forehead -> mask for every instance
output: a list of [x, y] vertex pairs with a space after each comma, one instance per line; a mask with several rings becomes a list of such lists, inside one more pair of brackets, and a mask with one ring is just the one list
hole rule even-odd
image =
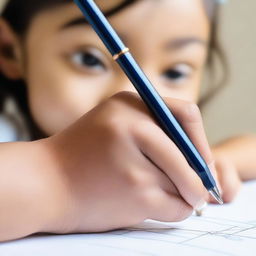
[[[199, 37], [203, 40], [208, 40], [210, 29], [210, 23], [206, 13], [205, 6], [202, 0], [140, 0], [136, 3], [131, 5], [116, 13], [109, 18], [111, 22], [121, 35], [128, 37], [137, 34], [143, 34], [152, 35], [153, 32], [155, 38], [160, 37], [169, 36], [170, 34], [178, 37], [187, 36], [195, 36]], [[86, 25], [85, 21], [79, 9], [72, 2], [43, 12], [36, 16], [35, 23], [45, 27], [50, 32], [54, 33], [60, 30], [65, 30], [79, 27], [77, 26]], [[109, 9], [105, 4], [104, 8]], [[69, 24], [73, 26], [65, 26]]]
[[178, 37], [189, 36], [197, 36], [207, 40], [210, 30], [210, 23], [205, 10], [205, 7], [202, 0], [142, 0], [133, 6], [112, 18], [116, 28], [122, 33], [125, 34], [125, 30], [134, 33], [137, 31], [150, 34], [151, 31], [154, 31], [154, 37], [157, 37], [157, 33], [161, 34], [161, 37], [165, 35], [168, 36], [172, 34]]

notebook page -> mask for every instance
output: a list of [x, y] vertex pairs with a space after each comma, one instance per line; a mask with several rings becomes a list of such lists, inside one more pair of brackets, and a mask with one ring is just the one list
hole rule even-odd
[[194, 216], [180, 223], [162, 223], [149, 220], [140, 225], [124, 230], [120, 230], [102, 234], [73, 235], [59, 236], [35, 236], [14, 242], [4, 243], [0, 245], [0, 255], [16, 256], [17, 255], [36, 256], [69, 255], [99, 255], [124, 256], [129, 255], [133, 256], [140, 255], [174, 255], [185, 256], [189, 255], [206, 256], [243, 256], [256, 255], [256, 182], [251, 182], [244, 185], [240, 193], [235, 202], [229, 205], [219, 206], [209, 206], [202, 217], [198, 217]]

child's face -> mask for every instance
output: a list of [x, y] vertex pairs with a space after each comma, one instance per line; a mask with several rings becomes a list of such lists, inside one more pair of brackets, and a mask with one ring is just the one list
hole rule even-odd
[[[45, 11], [36, 16], [28, 32], [25, 48], [26, 65], [25, 79], [28, 86], [30, 106], [33, 116], [38, 125], [46, 134], [51, 135], [63, 129], [107, 98], [120, 91], [136, 91], [90, 27], [83, 22], [84, 19], [76, 6], [72, 3], [54, 9]], [[207, 46], [210, 31], [209, 22], [203, 6], [202, 0], [143, 0], [110, 17], [111, 22], [162, 96], [179, 98], [184, 100], [196, 102], [198, 98], [200, 82], [207, 55]]]

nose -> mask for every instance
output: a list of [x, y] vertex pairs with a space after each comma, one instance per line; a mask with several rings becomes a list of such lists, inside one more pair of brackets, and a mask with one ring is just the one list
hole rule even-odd
[[121, 79], [116, 80], [112, 86], [111, 91], [109, 96], [115, 95], [116, 94], [120, 92], [126, 91], [131, 92], [137, 92], [135, 88], [128, 78], [126, 77], [124, 77]]
[[[116, 94], [116, 93], [124, 91], [133, 92], [137, 93], [137, 91], [134, 86], [124, 73], [122, 73], [114, 82], [111, 86], [112, 86], [112, 95]], [[152, 84], [156, 87], [156, 85], [160, 82], [157, 73], [151, 68], [148, 67], [148, 68], [144, 66], [144, 67], [142, 66], [145, 73], [148, 77]]]

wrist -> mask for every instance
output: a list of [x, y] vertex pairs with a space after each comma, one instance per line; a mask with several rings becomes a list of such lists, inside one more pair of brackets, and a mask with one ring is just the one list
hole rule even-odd
[[59, 158], [59, 155], [56, 151], [52, 142], [50, 138], [40, 141], [34, 142], [34, 147], [38, 150], [37, 154], [40, 155], [40, 159], [37, 164], [38, 165], [37, 170], [39, 183], [39, 187], [38, 192], [40, 196], [41, 200], [38, 205], [40, 216], [38, 232], [62, 233], [63, 230], [65, 230], [65, 215], [68, 211], [68, 198], [67, 187], [64, 173], [64, 169]]
[[0, 231], [0, 241], [15, 239], [40, 232], [53, 232], [58, 229], [58, 226], [61, 215], [64, 211], [65, 199], [65, 187], [61, 178], [61, 168], [59, 167], [54, 154], [47, 140], [40, 140], [42, 141], [28, 142], [10, 143], [2, 144], [0, 150], [1, 150], [0, 159], [1, 164], [0, 181], [0, 202], [1, 206]]

